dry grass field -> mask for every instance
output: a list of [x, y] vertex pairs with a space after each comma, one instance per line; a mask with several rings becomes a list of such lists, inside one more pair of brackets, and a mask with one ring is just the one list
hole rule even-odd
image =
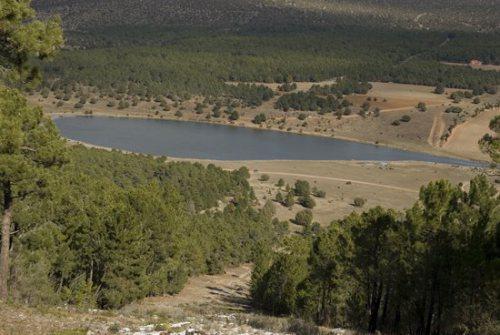
[[[251, 173], [250, 181], [261, 206], [269, 199], [273, 200], [280, 189], [276, 185], [277, 181], [281, 178], [292, 187], [296, 180], [307, 180], [310, 185], [326, 192], [326, 198], [315, 198], [316, 206], [313, 210], [314, 220], [324, 225], [328, 225], [331, 221], [342, 218], [354, 211], [359, 212], [375, 206], [382, 206], [402, 210], [411, 206], [418, 198], [420, 187], [434, 180], [447, 179], [456, 184], [461, 183], [465, 184], [481, 171], [475, 169], [428, 163], [402, 162], [385, 164], [372, 162], [326, 161], [213, 161], [199, 160], [205, 164], [212, 163], [227, 169], [235, 169], [241, 166], [247, 166]], [[282, 220], [289, 220], [294, 218], [296, 213], [304, 208], [297, 204], [290, 209], [275, 203], [278, 218]], [[353, 206], [353, 201], [357, 196], [367, 200], [365, 206], [361, 208]], [[259, 180], [263, 174], [269, 174], [270, 178], [267, 182]], [[293, 231], [301, 228], [291, 224], [290, 229]], [[494, 171], [490, 171], [491, 178], [494, 179]], [[284, 193], [284, 186], [280, 191]]]

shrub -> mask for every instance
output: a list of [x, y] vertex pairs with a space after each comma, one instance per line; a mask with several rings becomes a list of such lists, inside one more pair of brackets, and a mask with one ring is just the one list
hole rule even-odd
[[252, 122], [255, 124], [260, 124], [266, 121], [267, 119], [266, 115], [263, 113], [259, 113], [259, 114], [255, 116]]
[[259, 180], [264, 182], [265, 181], [269, 181], [270, 177], [269, 175], [265, 174], [264, 174], [260, 176]]
[[235, 110], [229, 115], [229, 120], [235, 121], [239, 119], [240, 115], [239, 117], [239, 113]]
[[177, 110], [174, 115], [177, 117], [179, 117], [179, 118], [183, 116], [183, 113], [179, 110]]
[[276, 186], [280, 188], [284, 186], [285, 185], [285, 181], [281, 178], [280, 178], [277, 183]]
[[308, 182], [303, 180], [298, 180], [295, 182], [294, 191], [295, 195], [298, 196], [309, 196], [310, 192], [310, 186]]
[[399, 126], [400, 125], [400, 121], [399, 120], [395, 120], [390, 124], [394, 126]]
[[405, 122], [409, 122], [411, 119], [412, 118], [408, 115], [403, 115], [400, 120], [400, 121]]
[[443, 94], [445, 91], [444, 85], [440, 83], [439, 83], [434, 90], [434, 93], [439, 94]]
[[302, 121], [306, 119], [307, 118], [307, 114], [303, 113], [300, 113], [298, 117], [298, 119]]
[[489, 128], [493, 131], [497, 133], [500, 133], [500, 115], [497, 115], [491, 120], [489, 124]]
[[326, 196], [326, 192], [322, 190], [320, 190], [315, 187], [314, 187], [312, 191], [312, 194], [316, 197], [321, 198], [325, 198]]
[[366, 201], [366, 199], [360, 197], [356, 197], [354, 200], [353, 205], [356, 207], [363, 207], [365, 205]]
[[479, 104], [481, 102], [480, 98], [477, 97], [473, 99], [473, 103], [475, 104]]
[[299, 211], [296, 215], [294, 221], [295, 224], [303, 226], [309, 226], [311, 223], [312, 225], [313, 218], [313, 214], [311, 210], [307, 209], [305, 210]]
[[303, 207], [311, 209], [315, 207], [316, 205], [315, 201], [308, 195], [306, 196], [304, 196], [300, 197], [299, 202]]
[[463, 109], [457, 106], [453, 106], [448, 108], [444, 111], [447, 113], [455, 113], [457, 114], [462, 112], [463, 110]]
[[295, 199], [293, 194], [290, 190], [290, 192], [288, 192], [284, 199], [282, 204], [286, 207], [292, 207], [295, 203]]
[[416, 107], [419, 111], [423, 112], [427, 111], [427, 107], [425, 103], [423, 102], [419, 102]]
[[84, 105], [80, 102], [79, 102], [75, 104], [74, 107], [76, 109], [80, 109], [84, 107]]

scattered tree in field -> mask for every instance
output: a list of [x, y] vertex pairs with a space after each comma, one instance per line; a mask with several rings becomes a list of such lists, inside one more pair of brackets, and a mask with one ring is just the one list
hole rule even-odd
[[259, 179], [259, 180], [263, 182], [268, 181], [269, 181], [270, 177], [270, 176], [266, 174], [262, 174]]
[[310, 183], [304, 180], [297, 180], [295, 183], [294, 188], [294, 192], [296, 196], [309, 196], [311, 192], [310, 189]]
[[441, 83], [440, 83], [435, 87], [434, 92], [434, 93], [439, 94], [443, 94], [445, 92], [445, 88], [443, 84]]
[[299, 211], [296, 215], [294, 221], [295, 224], [303, 226], [308, 226], [312, 224], [313, 218], [313, 214], [311, 210], [307, 209], [305, 210]]
[[326, 192], [317, 188], [318, 187], [313, 187], [312, 192], [313, 196], [314, 196], [318, 198], [325, 198], [326, 196]]
[[420, 112], [425, 112], [427, 111], [427, 107], [425, 103], [423, 102], [419, 102], [416, 107]]
[[293, 206], [295, 203], [295, 199], [294, 195], [291, 191], [287, 193], [284, 199], [283, 204], [284, 206], [289, 208]]
[[400, 121], [405, 122], [409, 122], [411, 119], [412, 118], [408, 115], [403, 115], [400, 119]]
[[283, 188], [281, 187], [285, 186], [285, 182], [281, 177], [276, 184], [276, 186], [279, 188]]
[[304, 207], [310, 209], [314, 208], [316, 205], [316, 204], [313, 198], [309, 195], [304, 195], [306, 196], [300, 196], [299, 199], [299, 203]]
[[366, 199], [360, 197], [356, 197], [355, 199], [354, 197], [353, 205], [356, 207], [363, 207], [365, 205], [366, 201]]

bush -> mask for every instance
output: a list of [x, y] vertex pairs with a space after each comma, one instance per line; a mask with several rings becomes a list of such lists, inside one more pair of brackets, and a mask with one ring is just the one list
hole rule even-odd
[[403, 115], [400, 120], [400, 121], [405, 122], [409, 122], [411, 119], [412, 118], [408, 115]]
[[473, 99], [473, 103], [475, 104], [479, 104], [481, 102], [480, 98], [477, 97]]
[[280, 188], [284, 186], [285, 185], [285, 181], [281, 178], [280, 178], [277, 183], [276, 186]]
[[84, 107], [84, 105], [80, 102], [79, 102], [75, 104], [74, 107], [76, 109], [80, 109]]
[[489, 124], [489, 128], [493, 131], [497, 133], [500, 133], [500, 115], [497, 115], [491, 120]]
[[298, 180], [295, 182], [294, 191], [295, 195], [298, 196], [309, 196], [310, 194], [310, 186], [308, 182], [303, 180]]
[[299, 202], [303, 207], [311, 209], [315, 207], [316, 205], [315, 201], [308, 195], [306, 196], [304, 196], [300, 197]]
[[444, 85], [440, 83], [441, 84], [438, 84], [434, 90], [434, 93], [439, 94], [443, 94], [445, 91]]
[[423, 112], [427, 111], [427, 107], [425, 103], [423, 102], [419, 102], [416, 107], [419, 111]]
[[290, 208], [291, 207], [295, 204], [295, 199], [293, 193], [290, 191], [285, 197], [282, 204], [286, 207]]
[[300, 113], [298, 117], [298, 119], [302, 121], [306, 119], [307, 118], [307, 114], [303, 113]]
[[309, 226], [311, 223], [312, 225], [313, 218], [313, 214], [311, 210], [307, 209], [305, 210], [299, 211], [296, 215], [294, 221], [295, 224], [303, 226]]
[[400, 120], [395, 120], [390, 124], [394, 126], [399, 126], [400, 124]]
[[315, 197], [321, 198], [325, 198], [326, 196], [326, 192], [322, 190], [320, 190], [315, 187], [314, 186], [312, 193]]
[[266, 115], [263, 113], [259, 113], [259, 114], [255, 116], [252, 122], [255, 124], [260, 124], [266, 121], [267, 119]]
[[235, 110], [229, 115], [229, 120], [234, 121], [238, 120], [240, 116], [239, 117], [239, 113]]
[[353, 205], [356, 207], [363, 207], [365, 205], [366, 201], [366, 199], [360, 197], [356, 197], [354, 200]]
[[455, 106], [454, 106], [447, 108], [445, 111], [445, 113], [455, 113], [457, 114], [462, 112], [463, 110], [462, 108]]
[[183, 113], [179, 110], [177, 110], [174, 115], [179, 118], [183, 116]]
[[265, 174], [264, 174], [260, 176], [259, 180], [265, 182], [265, 181], [269, 181], [270, 177], [269, 175]]

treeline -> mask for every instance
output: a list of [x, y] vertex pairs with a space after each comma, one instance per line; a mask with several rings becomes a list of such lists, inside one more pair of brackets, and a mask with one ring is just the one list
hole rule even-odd
[[498, 318], [500, 242], [500, 200], [494, 186], [483, 175], [472, 179], [468, 192], [445, 181], [436, 181], [421, 189], [419, 201], [403, 214], [377, 207], [362, 214], [352, 214], [340, 221], [332, 223], [329, 228], [314, 232], [309, 229], [305, 236], [289, 238], [280, 251], [263, 253], [257, 262], [252, 277], [251, 291], [255, 306], [275, 315], [292, 315], [324, 325], [393, 334], [498, 334], [500, 323]]
[[275, 102], [275, 108], [287, 111], [291, 109], [293, 110], [308, 111], [319, 111], [323, 113], [326, 113], [339, 110], [340, 108], [349, 106], [349, 102], [346, 100], [341, 100], [332, 95], [325, 97], [319, 96], [312, 92], [296, 92], [283, 95]]
[[273, 208], [269, 205], [262, 210], [256, 210], [251, 207], [254, 197], [247, 180], [250, 173], [244, 168], [229, 173], [212, 165], [205, 167], [199, 164], [181, 163], [164, 164], [164, 160], [73, 146], [66, 154], [68, 162], [63, 167], [46, 170], [44, 190], [26, 196], [16, 204], [13, 217], [16, 230], [13, 235], [12, 268], [9, 282], [14, 300], [35, 305], [67, 303], [85, 307], [93, 306], [116, 308], [134, 300], [153, 295], [172, 294], [180, 291], [189, 276], [204, 273], [219, 273], [226, 266], [252, 261], [261, 244], [274, 244], [278, 231], [284, 233], [287, 226], [272, 220]]
[[372, 87], [371, 83], [354, 81], [352, 80], [341, 79], [334, 84], [319, 86], [321, 85], [313, 85], [308, 92], [294, 92], [285, 94], [279, 97], [275, 104], [275, 108], [287, 111], [291, 109], [303, 111], [318, 111], [324, 113], [339, 111], [343, 108], [348, 108], [351, 104], [348, 100], [343, 99], [344, 95], [350, 95], [355, 93], [360, 94], [366, 94]]
[[[355, 81], [380, 81], [419, 84], [435, 86], [440, 83], [447, 87], [466, 88], [500, 84], [500, 73], [492, 71], [478, 71], [469, 68], [443, 65], [434, 59], [403, 61], [413, 55], [435, 49], [446, 38], [445, 34], [424, 32], [369, 30], [357, 27], [340, 27], [335, 30], [319, 30], [260, 33], [256, 32], [228, 33], [206, 32], [180, 33], [176, 36], [171, 36], [160, 46], [148, 45], [148, 29], [141, 38], [146, 41], [141, 45], [134, 44], [136, 40], [121, 40], [116, 46], [64, 51], [52, 62], [43, 64], [46, 80], [45, 85], [49, 87], [57, 80], [64, 86], [72, 86], [76, 83], [96, 87], [100, 90], [115, 90], [124, 85], [128, 95], [137, 95], [148, 91], [152, 96], [174, 94], [178, 95], [191, 94], [219, 96], [232, 93], [233, 86], [225, 85], [227, 81], [282, 83], [297, 81], [318, 81], [346, 76]], [[112, 41], [117, 30], [110, 29], [106, 36]], [[125, 37], [117, 35], [117, 39]]]

